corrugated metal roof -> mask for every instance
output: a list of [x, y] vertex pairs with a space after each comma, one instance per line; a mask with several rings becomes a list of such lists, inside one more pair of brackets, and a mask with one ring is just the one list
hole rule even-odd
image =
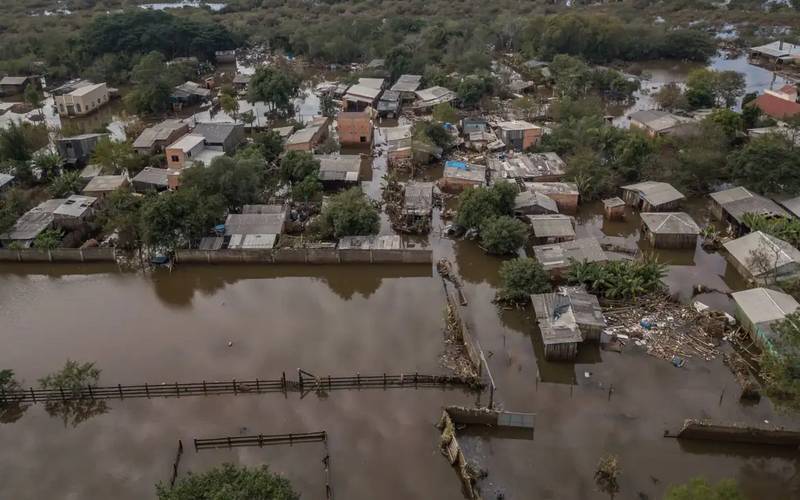
[[521, 210], [530, 207], [537, 206], [551, 213], [558, 213], [558, 210], [556, 202], [545, 194], [534, 191], [524, 191], [517, 194], [515, 201], [515, 210]]
[[343, 249], [361, 249], [365, 250], [374, 249], [401, 249], [402, 244], [400, 235], [385, 235], [381, 236], [346, 236], [341, 238], [338, 243], [338, 248]]
[[797, 310], [800, 306], [796, 300], [788, 294], [767, 288], [754, 288], [752, 289], [736, 292], [731, 295], [733, 299], [748, 319], [754, 324], [767, 323], [784, 319], [786, 315], [790, 314]]
[[621, 189], [638, 192], [641, 198], [645, 200], [652, 206], [658, 206], [679, 200], [684, 199], [685, 196], [668, 183], [651, 181], [646, 181], [638, 183], [624, 186]]
[[560, 214], [546, 214], [544, 215], [531, 215], [527, 217], [530, 221], [534, 235], [539, 238], [556, 237], [575, 237], [575, 232], [572, 217]]
[[684, 212], [655, 212], [651, 213], [641, 213], [640, 216], [643, 222], [652, 233], [659, 234], [692, 234], [696, 235], [700, 233], [700, 229], [690, 215]]
[[779, 272], [782, 267], [794, 264], [800, 264], [800, 251], [785, 241], [760, 231], [755, 231], [737, 239], [727, 242], [723, 245], [729, 254], [756, 277], [766, 274], [770, 270], [765, 268], [756, 260], [758, 255], [761, 251], [769, 260], [769, 267]]
[[285, 213], [277, 214], [229, 214], [225, 223], [225, 236], [238, 235], [257, 234], [280, 234], [283, 230], [285, 219]]
[[558, 269], [568, 266], [570, 259], [574, 259], [578, 261], [597, 262], [603, 262], [608, 260], [606, 253], [602, 248], [598, 240], [594, 238], [585, 238], [561, 243], [534, 246], [533, 249], [536, 260], [540, 262], [546, 270]]

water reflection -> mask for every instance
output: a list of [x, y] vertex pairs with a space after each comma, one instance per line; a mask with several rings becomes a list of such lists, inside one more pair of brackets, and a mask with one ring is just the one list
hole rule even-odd
[[82, 399], [73, 399], [62, 401], [49, 401], [45, 403], [45, 411], [52, 417], [61, 419], [65, 427], [76, 427], [80, 424], [96, 416], [107, 413], [110, 409], [106, 401], [102, 400]]

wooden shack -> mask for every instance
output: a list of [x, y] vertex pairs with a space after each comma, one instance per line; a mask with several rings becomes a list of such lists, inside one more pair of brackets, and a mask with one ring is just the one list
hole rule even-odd
[[625, 201], [618, 197], [614, 197], [603, 200], [604, 210], [604, 217], [609, 220], [623, 220], [625, 215]]
[[780, 217], [791, 218], [790, 214], [774, 201], [752, 192], [743, 187], [736, 187], [710, 194], [711, 201], [710, 210], [713, 216], [730, 226], [734, 234], [742, 235], [750, 231], [745, 222], [745, 215], [749, 213], [763, 216], [769, 218], [776, 218]]
[[533, 234], [533, 243], [537, 245], [541, 244], [556, 243], [574, 240], [576, 236], [574, 223], [574, 218], [570, 216], [562, 214], [545, 214], [541, 215], [533, 215], [527, 216], [528, 221], [530, 222]]
[[579, 200], [579, 192], [575, 183], [567, 182], [524, 182], [526, 190], [543, 194], [555, 201], [560, 212], [569, 213], [573, 214], [577, 212]]
[[685, 196], [671, 185], [663, 182], [647, 181], [629, 185], [622, 186], [623, 198], [627, 205], [638, 209], [643, 212], [651, 212], [668, 211], [676, 209]]
[[545, 359], [552, 361], [570, 361], [576, 358], [579, 344], [584, 341], [599, 341], [601, 333], [606, 325], [597, 297], [588, 293], [581, 287], [561, 287], [557, 293], [535, 294], [530, 296], [532, 301], [545, 350]]
[[642, 234], [649, 242], [653, 248], [666, 248], [671, 249], [694, 248], [700, 231], [699, 227], [688, 213], [682, 212], [646, 212], [640, 214], [642, 222]]

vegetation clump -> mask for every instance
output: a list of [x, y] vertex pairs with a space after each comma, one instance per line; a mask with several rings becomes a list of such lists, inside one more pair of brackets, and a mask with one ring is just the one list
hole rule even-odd
[[775, 336], [769, 340], [767, 347], [763, 351], [760, 364], [762, 376], [766, 382], [768, 392], [776, 403], [783, 408], [795, 410], [800, 410], [800, 312], [796, 312], [787, 315], [785, 319], [772, 325]]
[[528, 301], [531, 294], [546, 293], [552, 290], [548, 275], [540, 263], [533, 258], [516, 258], [502, 263], [500, 269], [501, 286], [497, 298], [502, 302], [520, 303]]
[[603, 263], [572, 260], [569, 267], [567, 278], [569, 283], [576, 285], [580, 284], [585, 285], [588, 291], [610, 299], [616, 299], [631, 298], [660, 291], [664, 287], [663, 280], [666, 274], [666, 265], [659, 263], [654, 257], [648, 256], [641, 259], [630, 261], [626, 260], [605, 262]]
[[63, 399], [51, 399], [45, 402], [45, 410], [52, 416], [59, 416], [66, 427], [69, 423], [74, 427], [92, 417], [107, 412], [106, 402], [102, 400], [97, 400], [87, 397], [83, 397], [85, 391], [89, 388], [97, 385], [101, 372], [92, 362], [80, 363], [72, 360], [68, 360], [62, 369], [39, 380], [40, 387], [64, 395]]
[[250, 468], [226, 463], [221, 466], [199, 474], [189, 472], [186, 476], [178, 479], [173, 487], [162, 483], [156, 484], [157, 496], [159, 500], [212, 500], [225, 499], [270, 500], [299, 500], [300, 495], [296, 493], [287, 479], [270, 471], [266, 465], [256, 468]]
[[745, 496], [741, 491], [736, 482], [730, 479], [726, 479], [714, 484], [709, 483], [705, 478], [699, 477], [691, 479], [688, 483], [681, 485], [673, 486], [669, 488], [664, 498], [666, 500], [745, 500]]
[[377, 210], [374, 205], [358, 187], [354, 187], [332, 197], [324, 206], [320, 215], [311, 224], [311, 232], [322, 239], [340, 238], [344, 236], [355, 236], [376, 234], [380, 226], [380, 218]]

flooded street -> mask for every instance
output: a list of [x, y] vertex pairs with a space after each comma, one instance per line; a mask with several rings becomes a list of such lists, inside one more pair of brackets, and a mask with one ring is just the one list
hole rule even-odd
[[[113, 266], [43, 266], [9, 265], [0, 267], [0, 367], [14, 369], [26, 387], [71, 359], [94, 362], [103, 370], [100, 384], [274, 378], [301, 368], [315, 374], [446, 373], [437, 360], [443, 350], [444, 296], [440, 278], [430, 266], [283, 266], [177, 267], [173, 272], [121, 273]], [[799, 457], [774, 450], [744, 446], [690, 445], [662, 437], [664, 430], [678, 428], [685, 418], [715, 418], [751, 423], [796, 424], [795, 418], [776, 416], [768, 400], [747, 407], [738, 403], [736, 380], [718, 357], [714, 362], [691, 361], [682, 369], [634, 350], [618, 353], [583, 347], [575, 364], [546, 362], [532, 310], [499, 310], [493, 303], [501, 259], [485, 256], [473, 241], [453, 241], [438, 236], [442, 224], [437, 215], [429, 241], [436, 259], [447, 257], [455, 264], [462, 279], [470, 317], [497, 385], [496, 403], [506, 410], [537, 413], [534, 440], [513, 440], [471, 431], [459, 437], [469, 456], [490, 473], [482, 484], [485, 498], [502, 491], [507, 499], [605, 498], [595, 488], [592, 474], [601, 455], [617, 453], [622, 467], [620, 498], [659, 498], [669, 485], [699, 475], [735, 478], [751, 498], [795, 499], [800, 493]], [[49, 416], [40, 405], [31, 407], [17, 423], [0, 425], [0, 482], [13, 498], [47, 498], [57, 491], [65, 498], [107, 497], [136, 499], [153, 497], [155, 482], [168, 481], [179, 438], [186, 446], [179, 472], [205, 470], [224, 461], [255, 465], [265, 463], [287, 475], [306, 499], [324, 497], [321, 444], [194, 451], [191, 439], [255, 434], [328, 431], [333, 491], [339, 499], [462, 499], [460, 481], [439, 450], [438, 418], [444, 405], [474, 405], [478, 396], [460, 390], [392, 389], [336, 392], [322, 395], [274, 394], [109, 401], [110, 410], [74, 427]], [[671, 291], [688, 301], [695, 282], [725, 291], [742, 287], [722, 257], [697, 249], [659, 255], [670, 264], [668, 281]], [[638, 217], [632, 214], [625, 222], [605, 226], [597, 204], [586, 204], [578, 215], [578, 235], [617, 236], [640, 248]], [[704, 201], [690, 201], [686, 208], [702, 226], [708, 219]], [[716, 307], [730, 309], [726, 295], [719, 293], [699, 298]], [[53, 464], [45, 479], [36, 464]]]

